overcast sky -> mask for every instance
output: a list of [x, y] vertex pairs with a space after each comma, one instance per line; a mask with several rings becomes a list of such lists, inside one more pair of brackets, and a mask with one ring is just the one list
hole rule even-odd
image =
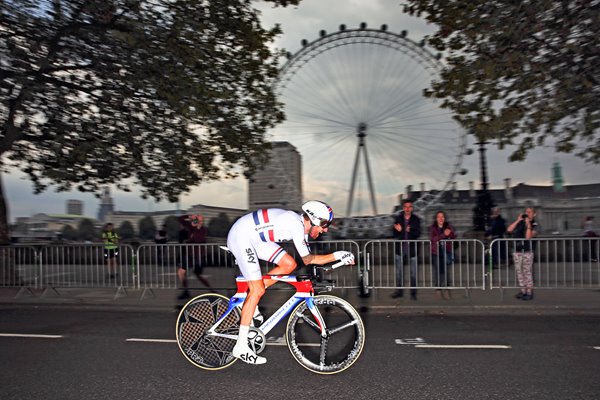
[[[318, 38], [320, 29], [329, 33], [337, 31], [341, 23], [350, 28], [358, 27], [361, 22], [366, 22], [370, 28], [378, 28], [385, 23], [390, 32], [408, 31], [408, 37], [417, 42], [426, 34], [433, 32], [433, 28], [420, 19], [403, 15], [399, 0], [304, 0], [298, 7], [274, 8], [265, 3], [257, 2], [262, 12], [262, 19], [265, 27], [280, 23], [284, 32], [274, 45], [294, 53], [301, 49], [301, 39], [312, 41]], [[552, 163], [556, 161], [561, 163], [566, 184], [574, 184], [598, 182], [600, 167], [585, 163], [576, 157], [562, 154], [556, 154], [549, 148], [536, 149], [525, 162], [508, 163], [509, 150], [500, 151], [488, 146], [489, 179], [492, 187], [502, 187], [506, 178], [511, 178], [512, 183], [550, 184]], [[29, 216], [38, 212], [51, 213], [64, 213], [66, 199], [84, 200], [84, 215], [96, 217], [99, 201], [93, 195], [76, 192], [57, 194], [50, 189], [41, 195], [33, 195], [32, 186], [21, 173], [14, 172], [4, 176], [5, 195], [8, 199], [10, 221], [19, 216]], [[242, 179], [208, 184], [193, 189], [191, 193], [181, 198], [180, 206], [183, 210], [195, 204], [243, 208], [247, 208], [247, 182]], [[344, 214], [349, 183], [347, 176], [339, 182], [328, 183], [330, 189], [326, 186], [315, 187], [312, 182], [322, 180], [323, 176], [308, 176], [313, 174], [307, 164], [313, 164], [309, 155], [303, 154], [305, 175], [304, 185], [305, 197], [319, 197], [329, 201], [339, 214]], [[157, 204], [151, 201], [141, 199], [137, 192], [129, 193], [112, 191], [117, 211], [152, 211], [176, 208], [176, 204], [163, 203]], [[473, 155], [465, 157], [463, 165], [468, 171], [467, 175], [457, 177], [458, 189], [467, 189], [470, 181], [479, 182], [479, 159], [476, 151]], [[349, 162], [349, 170], [355, 157], [355, 144], [346, 150], [340, 150], [341, 154], [335, 153], [336, 147], [328, 149], [329, 154], [336, 154], [335, 165], [343, 165], [342, 161]], [[403, 177], [402, 183], [394, 181], [391, 177], [387, 180], [397, 187], [396, 193], [404, 191], [405, 185], [411, 184], [418, 188], [420, 178], [413, 172], [414, 179]], [[378, 208], [380, 213], [390, 211], [389, 200]], [[387, 175], [374, 169], [373, 174], [384, 181]], [[297, 146], [302, 153], [304, 149], [301, 141]], [[402, 154], [400, 150], [391, 148], [392, 152]], [[430, 158], [439, 157], [433, 151]], [[426, 164], [422, 171], [429, 172]], [[384, 158], [376, 154], [375, 159]], [[476, 148], [469, 142], [469, 147]]]

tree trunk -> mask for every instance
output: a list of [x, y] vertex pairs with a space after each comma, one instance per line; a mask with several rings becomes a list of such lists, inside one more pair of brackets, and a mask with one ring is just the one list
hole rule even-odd
[[2, 174], [0, 171], [0, 245], [6, 245], [10, 244], [10, 240], [8, 218], [8, 210], [4, 194], [3, 182], [2, 178]]
[[0, 286], [9, 286], [20, 285], [20, 280], [17, 269], [15, 266], [14, 250], [10, 248], [10, 239], [8, 219], [8, 208], [5, 199], [2, 178], [2, 174], [0, 171]]

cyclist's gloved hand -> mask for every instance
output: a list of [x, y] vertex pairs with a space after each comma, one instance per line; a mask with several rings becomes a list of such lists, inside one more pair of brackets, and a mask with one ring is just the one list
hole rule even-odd
[[354, 256], [351, 252], [345, 251], [337, 251], [333, 253], [333, 254], [336, 260], [341, 261], [343, 261], [344, 265], [352, 265], [355, 263]]

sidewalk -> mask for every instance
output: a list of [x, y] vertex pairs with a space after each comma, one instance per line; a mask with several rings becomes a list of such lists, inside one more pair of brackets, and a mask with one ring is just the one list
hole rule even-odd
[[[535, 299], [530, 302], [514, 299], [515, 289], [474, 290], [453, 290], [451, 300], [437, 299], [433, 289], [422, 289], [418, 291], [418, 301], [410, 300], [409, 290], [405, 290], [405, 297], [396, 300], [390, 297], [391, 290], [382, 289], [371, 291], [369, 297], [360, 297], [356, 289], [336, 289], [331, 292], [321, 293], [335, 295], [347, 300], [363, 313], [373, 312], [392, 314], [417, 315], [429, 315], [442, 314], [447, 315], [476, 314], [487, 315], [495, 314], [564, 315], [600, 315], [600, 289], [538, 289], [535, 293]], [[61, 288], [44, 290], [11, 288], [1, 287], [0, 292], [0, 307], [11, 306], [25, 307], [62, 306], [117, 309], [126, 310], [176, 312], [186, 301], [175, 299], [180, 292], [170, 289], [139, 290], [110, 288]], [[271, 313], [291, 296], [292, 291], [274, 288], [268, 290], [260, 305], [266, 314]], [[233, 294], [233, 289], [209, 291], [229, 296]], [[192, 289], [192, 296], [210, 292], [205, 289]]]

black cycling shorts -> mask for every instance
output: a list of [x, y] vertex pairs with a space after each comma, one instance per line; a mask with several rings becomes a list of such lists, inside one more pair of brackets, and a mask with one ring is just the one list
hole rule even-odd
[[177, 261], [179, 268], [187, 270], [192, 267], [195, 274], [201, 274], [203, 269], [200, 257], [189, 254], [186, 256], [185, 254], [177, 257]]
[[104, 258], [107, 259], [112, 259], [117, 257], [118, 255], [118, 249], [104, 249]]

